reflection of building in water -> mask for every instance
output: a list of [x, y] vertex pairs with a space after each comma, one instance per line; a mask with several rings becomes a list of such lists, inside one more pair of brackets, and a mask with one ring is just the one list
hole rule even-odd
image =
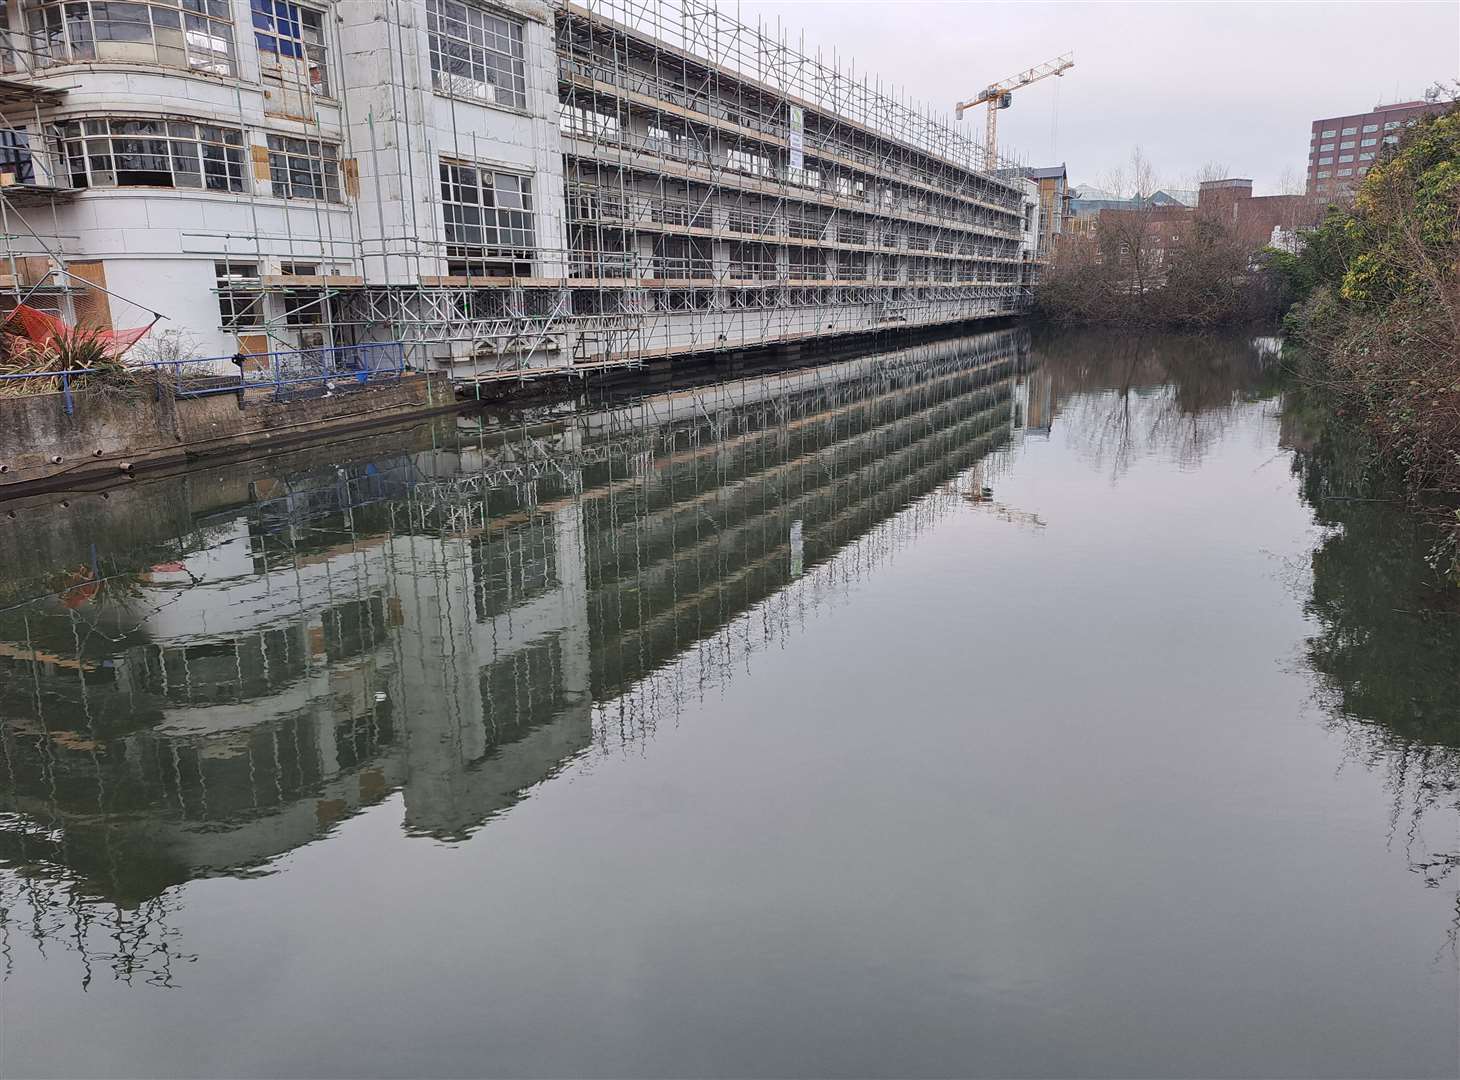
[[40, 888], [46, 879], [133, 908], [190, 877], [246, 870], [324, 834], [340, 819], [399, 790], [408, 832], [459, 839], [590, 747], [645, 728], [699, 685], [684, 685], [684, 657], [701, 657], [696, 684], [736, 665], [753, 646], [745, 616], [765, 603], [812, 605], [833, 575], [856, 576], [926, 517], [925, 501], [1008, 441], [1018, 410], [1014, 392], [1024, 338], [1010, 331], [553, 414], [551, 409], [518, 428], [463, 418], [455, 441], [383, 461], [255, 482], [251, 504], [196, 519], [193, 534], [167, 540], [174, 557], [160, 560], [149, 546], [131, 574], [81, 582], [0, 615], [0, 694], [9, 812], [0, 819], [0, 843], [13, 888]]

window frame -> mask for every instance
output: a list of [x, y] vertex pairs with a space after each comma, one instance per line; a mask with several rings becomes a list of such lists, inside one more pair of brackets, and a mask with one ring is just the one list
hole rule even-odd
[[[535, 175], [503, 169], [468, 160], [443, 156], [438, 162], [438, 180], [442, 209], [444, 248], [449, 270], [455, 267], [467, 271], [457, 276], [531, 276], [537, 257]], [[474, 198], [464, 198], [469, 191]]]
[[[267, 131], [265, 140], [272, 196], [291, 200], [301, 199], [337, 204], [344, 204], [340, 146], [332, 141]], [[307, 178], [307, 184], [298, 182], [301, 176]]]
[[[22, 13], [33, 53], [42, 67], [81, 63], [141, 63], [198, 74], [237, 78], [239, 74], [237, 37], [231, 4], [226, 0], [23, 0]], [[116, 55], [98, 55], [98, 44], [151, 46], [152, 59], [127, 57], [120, 49], [110, 49]], [[145, 21], [118, 18], [115, 9], [143, 9]], [[147, 37], [118, 36], [119, 29], [146, 25]], [[100, 5], [111, 18], [101, 22], [107, 33], [98, 33], [97, 9]], [[166, 35], [176, 33], [175, 42], [159, 43], [159, 28]], [[158, 12], [176, 20], [175, 26], [157, 22]], [[163, 59], [164, 55], [181, 56], [182, 63]], [[84, 19], [76, 18], [77, 11], [85, 11]]]
[[[87, 190], [99, 188], [155, 188], [240, 195], [246, 191], [246, 133], [242, 128], [149, 116], [70, 117], [51, 126], [50, 132], [57, 140], [73, 187]], [[166, 167], [120, 169], [120, 158], [166, 160]], [[160, 177], [165, 173], [172, 182], [158, 183], [139, 178], [145, 175]], [[116, 131], [119, 126], [151, 126], [157, 130]], [[128, 182], [121, 182], [123, 171], [136, 176]], [[179, 182], [181, 177], [196, 177], [197, 183]], [[178, 166], [194, 162], [196, 170]], [[119, 149], [119, 144], [142, 144]]]
[[[526, 73], [525, 53], [526, 22], [498, 9], [466, 0], [426, 0], [429, 61], [434, 91], [445, 96], [489, 106], [525, 111], [529, 86]], [[452, 64], [466, 65], [469, 73], [451, 72]], [[489, 73], [500, 78], [506, 75], [506, 83], [487, 78]], [[505, 50], [495, 44], [502, 39], [506, 42]]]
[[[330, 85], [330, 74], [327, 12], [319, 7], [290, 0], [249, 0], [255, 46], [259, 53], [261, 74], [264, 79], [290, 85], [307, 86], [317, 96], [331, 99], [335, 96]], [[312, 29], [317, 30], [318, 40], [311, 40], [307, 32]], [[277, 60], [269, 65], [264, 56], [272, 54]], [[291, 22], [298, 33], [287, 32]], [[293, 61], [292, 65], [283, 61], [286, 55]], [[310, 27], [311, 20], [317, 21], [317, 27]]]
[[257, 262], [235, 262], [226, 259], [222, 261], [214, 261], [215, 291], [218, 295], [221, 329], [231, 332], [247, 331], [262, 328], [265, 323], [262, 292], [239, 289], [248, 285], [261, 286], [261, 279]]

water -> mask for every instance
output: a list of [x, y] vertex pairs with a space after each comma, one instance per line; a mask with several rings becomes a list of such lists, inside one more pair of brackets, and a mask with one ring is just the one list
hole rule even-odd
[[1394, 506], [1361, 449], [1311, 407], [1279, 397], [1264, 342], [1066, 335], [1037, 342], [1014, 330], [789, 373], [447, 422], [125, 489], [0, 506], [1, 901], [3, 905], [3, 1076], [894, 1075], [925, 1076], [1455, 1076], [1460, 609], [1425, 560], [1434, 538]]

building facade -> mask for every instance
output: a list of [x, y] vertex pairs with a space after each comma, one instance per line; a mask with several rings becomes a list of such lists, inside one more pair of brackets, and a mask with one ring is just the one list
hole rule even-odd
[[[591, 8], [536, 0], [141, 0], [5, 0], [0, 107], [0, 205], [9, 242], [5, 295], [93, 326], [175, 329], [164, 353], [204, 356], [335, 350], [372, 342], [403, 341], [410, 362], [473, 378], [595, 367], [891, 327], [925, 327], [1014, 313], [1024, 305], [1039, 225], [1038, 198], [1022, 180], [1000, 178], [979, 148], [944, 124], [731, 20], [705, 0], [594, 3]], [[157, 354], [156, 331], [138, 349]]]
[[1335, 198], [1355, 188], [1372, 165], [1383, 147], [1397, 142], [1400, 129], [1413, 120], [1425, 115], [1443, 111], [1444, 105], [1422, 101], [1377, 106], [1366, 113], [1320, 119], [1312, 122], [1307, 172], [1306, 194]]

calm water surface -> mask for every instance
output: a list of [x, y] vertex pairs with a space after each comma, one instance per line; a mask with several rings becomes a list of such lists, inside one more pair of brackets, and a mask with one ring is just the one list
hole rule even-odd
[[1264, 342], [1069, 336], [1040, 341], [1017, 329], [785, 373], [445, 423], [117, 491], [0, 506], [0, 964], [0, 1072], [5, 1076], [1456, 1076], [1460, 608], [1424, 560], [1432, 540], [1392, 505], [1353, 442], [1276, 393]]

